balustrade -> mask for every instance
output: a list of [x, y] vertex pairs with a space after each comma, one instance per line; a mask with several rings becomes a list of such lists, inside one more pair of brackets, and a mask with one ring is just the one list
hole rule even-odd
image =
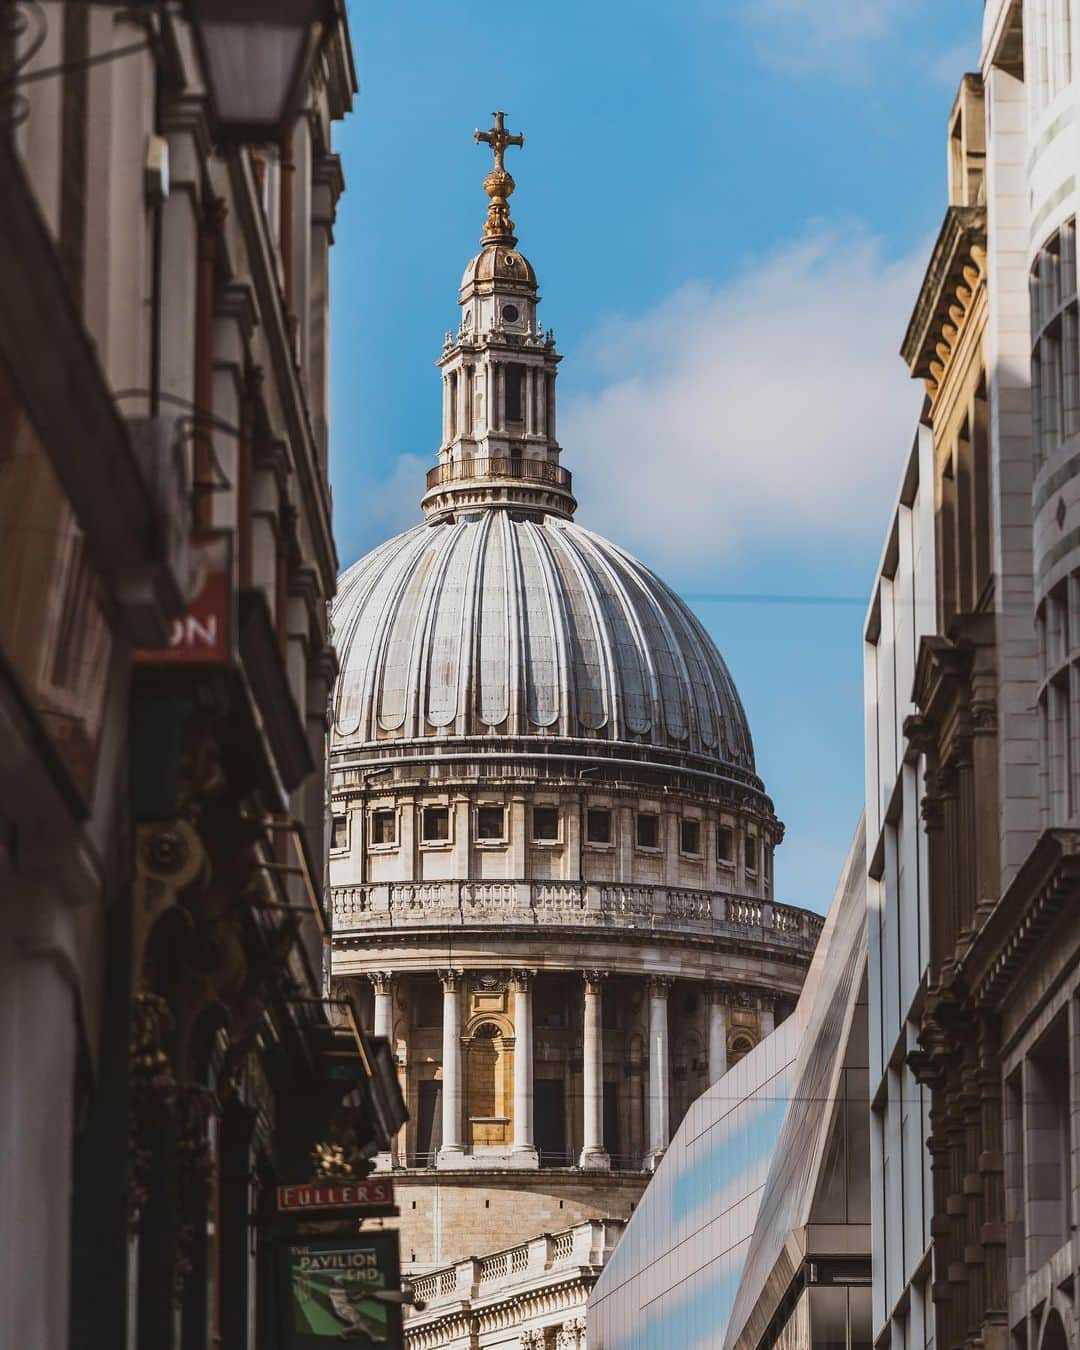
[[419, 1275], [413, 1282], [416, 1298], [424, 1303], [424, 1313], [443, 1304], [474, 1297], [482, 1290], [485, 1295], [493, 1294], [502, 1286], [511, 1286], [522, 1279], [579, 1265], [592, 1264], [597, 1256], [612, 1246], [623, 1226], [620, 1222], [589, 1220], [553, 1235], [545, 1235], [479, 1258], [472, 1258]]
[[493, 478], [506, 478], [552, 485], [570, 491], [572, 483], [571, 471], [545, 461], [520, 457], [487, 457], [462, 459], [438, 465], [427, 472], [426, 489], [431, 490], [448, 483]]
[[601, 912], [608, 914], [621, 914], [645, 917], [653, 914], [653, 893], [656, 887], [611, 885], [601, 888]]
[[647, 926], [658, 930], [707, 925], [719, 934], [734, 928], [759, 930], [763, 936], [790, 946], [813, 948], [824, 922], [820, 916], [792, 907], [728, 893], [650, 885], [547, 880], [449, 880], [354, 884], [332, 888], [334, 926], [338, 934], [352, 930], [406, 926], [502, 923], [615, 926]]

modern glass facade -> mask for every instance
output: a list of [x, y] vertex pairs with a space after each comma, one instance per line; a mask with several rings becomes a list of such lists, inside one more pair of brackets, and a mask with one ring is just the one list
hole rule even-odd
[[850, 1350], [869, 1344], [870, 1304], [866, 994], [865, 847], [860, 825], [799, 1002], [793, 1015], [693, 1103], [589, 1301], [590, 1350], [660, 1350], [667, 1347], [840, 1346]]

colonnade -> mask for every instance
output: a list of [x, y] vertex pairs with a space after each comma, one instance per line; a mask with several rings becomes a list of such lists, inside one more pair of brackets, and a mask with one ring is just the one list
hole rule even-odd
[[[584, 1169], [608, 1169], [611, 1163], [603, 1138], [604, 1059], [603, 986], [610, 972], [586, 969], [582, 974], [583, 1021], [582, 1060], [582, 1147], [577, 1164]], [[465, 970], [445, 969], [438, 972], [442, 987], [442, 1045], [441, 1142], [437, 1166], [450, 1168], [462, 1162], [469, 1150], [463, 1137], [463, 1074], [461, 994], [468, 978]], [[510, 1150], [520, 1164], [539, 1163], [534, 1135], [534, 1063], [533, 998], [536, 970], [513, 970], [508, 984], [513, 991], [513, 1029], [514, 1035], [512, 1139]], [[668, 1007], [673, 978], [665, 976], [646, 977], [648, 1005], [648, 1113], [646, 1167], [656, 1167], [670, 1140], [670, 1055]], [[708, 984], [708, 1078], [712, 1084], [728, 1070], [728, 1008], [734, 998], [746, 1003], [746, 992]], [[391, 1037], [393, 1016], [393, 975], [387, 971], [369, 974], [375, 997], [373, 1028], [375, 1035]], [[759, 1023], [762, 1037], [774, 1029], [774, 1013], [770, 998], [759, 1002]]]
[[[464, 364], [444, 374], [443, 444], [450, 444], [462, 436], [480, 437], [489, 432], [507, 430], [506, 363], [502, 361], [489, 361], [481, 364]], [[553, 374], [544, 366], [517, 362], [521, 367], [523, 383], [521, 393], [523, 430], [525, 435], [554, 439], [554, 401], [552, 397]], [[477, 423], [474, 400], [478, 379], [483, 381], [482, 391], [486, 413], [486, 422]]]

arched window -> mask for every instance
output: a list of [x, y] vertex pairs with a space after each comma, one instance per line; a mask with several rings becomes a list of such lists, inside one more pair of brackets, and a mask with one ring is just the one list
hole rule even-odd
[[742, 1034], [734, 1036], [729, 1045], [728, 1056], [728, 1067], [731, 1068], [753, 1048], [754, 1043], [749, 1035]]

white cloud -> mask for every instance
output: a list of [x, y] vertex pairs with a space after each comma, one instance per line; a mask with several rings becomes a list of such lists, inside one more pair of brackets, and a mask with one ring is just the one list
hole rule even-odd
[[754, 34], [761, 58], [771, 64], [795, 70], [852, 68], [868, 46], [890, 36], [899, 21], [916, 6], [916, 0], [745, 0], [742, 19]]
[[902, 259], [886, 259], [880, 242], [857, 231], [811, 234], [722, 285], [691, 283], [641, 316], [610, 321], [582, 343], [573, 363], [590, 358], [596, 376], [591, 391], [560, 401], [560, 436], [587, 524], [651, 558], [697, 573], [754, 545], [816, 546], [836, 541], [876, 540], [881, 534], [921, 403], [921, 386], [911, 380], [897, 352], [925, 261], [924, 249]]
[[957, 89], [964, 74], [978, 69], [978, 58], [977, 43], [973, 41], [963, 43], [943, 52], [931, 61], [928, 68], [930, 76], [937, 82], [951, 89]]
[[419, 498], [423, 494], [426, 474], [431, 467], [431, 461], [415, 454], [405, 453], [395, 460], [392, 474], [374, 488], [366, 503], [369, 515], [380, 527], [380, 534], [404, 530], [420, 522]]

